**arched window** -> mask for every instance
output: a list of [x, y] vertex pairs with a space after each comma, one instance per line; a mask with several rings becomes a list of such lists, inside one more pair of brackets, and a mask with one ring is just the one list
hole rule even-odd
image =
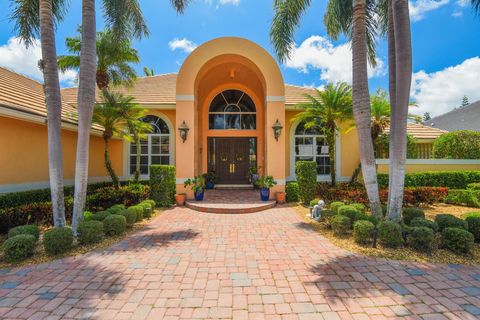
[[256, 110], [254, 102], [248, 95], [241, 91], [237, 90], [226, 90], [216, 96], [210, 104], [209, 113], [209, 129], [220, 130], [252, 130], [256, 129]]
[[294, 137], [295, 141], [294, 149], [295, 158], [295, 162], [302, 160], [303, 161], [315, 161], [317, 164], [317, 175], [326, 175], [330, 174], [329, 148], [326, 142], [326, 139], [321, 127], [317, 127], [305, 128], [305, 122], [300, 122], [296, 128]]
[[[148, 115], [141, 119], [144, 122], [148, 123], [152, 126], [153, 131], [147, 135], [146, 139], [141, 140], [140, 171], [141, 175], [149, 175], [149, 166], [157, 164], [171, 164], [171, 157], [172, 155], [170, 130], [166, 122], [162, 119], [153, 115]], [[131, 143], [130, 148], [130, 174], [134, 174], [136, 167], [136, 156], [137, 152], [135, 143]]]

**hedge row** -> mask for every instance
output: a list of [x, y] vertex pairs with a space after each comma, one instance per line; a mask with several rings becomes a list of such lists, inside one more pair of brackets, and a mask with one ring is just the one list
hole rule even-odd
[[150, 168], [150, 179], [151, 193], [150, 197], [161, 207], [166, 207], [171, 206], [174, 202], [174, 198], [176, 191], [176, 172], [175, 166], [167, 165], [151, 165]]
[[[33, 203], [21, 205], [15, 207], [0, 209], [0, 233], [4, 233], [16, 226], [30, 224], [47, 225], [51, 225], [53, 220], [51, 202], [37, 202]], [[89, 211], [99, 211], [110, 207], [115, 204], [120, 203], [124, 204], [128, 206], [140, 202], [148, 197], [150, 187], [141, 185], [131, 185], [129, 186], [124, 186], [119, 189], [111, 187], [106, 187], [98, 189], [92, 194], [87, 196], [86, 204]], [[71, 221], [73, 205], [73, 197], [69, 196], [65, 198], [65, 212], [67, 221]]]
[[[444, 187], [452, 189], [466, 189], [468, 184], [480, 182], [480, 171], [434, 171], [430, 172], [407, 173], [405, 177], [405, 187]], [[389, 179], [388, 174], [378, 174], [377, 178], [378, 180], [379, 186], [384, 188], [388, 187], [388, 181]]]

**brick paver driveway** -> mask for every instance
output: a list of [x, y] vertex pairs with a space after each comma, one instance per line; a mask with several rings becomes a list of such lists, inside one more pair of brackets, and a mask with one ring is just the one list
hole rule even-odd
[[247, 319], [373, 319], [406, 317], [421, 319], [441, 319], [445, 318], [472, 319], [480, 317], [480, 267], [454, 266], [406, 263], [357, 256], [337, 248], [312, 230], [289, 208], [279, 208], [247, 215], [220, 215], [199, 213], [183, 208], [175, 208], [166, 212], [154, 220], [147, 229], [108, 249], [31, 268], [0, 271], [0, 318], [62, 318], [122, 319], [127, 318], [176, 319], [208, 318]]

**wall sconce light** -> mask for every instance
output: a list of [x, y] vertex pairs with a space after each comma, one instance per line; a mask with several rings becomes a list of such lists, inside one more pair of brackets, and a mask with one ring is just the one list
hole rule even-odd
[[185, 122], [184, 120], [180, 126], [179, 125], [178, 131], [179, 129], [180, 139], [181, 137], [183, 144], [186, 140], [188, 135], [189, 128]]
[[276, 140], [277, 142], [279, 138], [280, 137], [283, 126], [281, 124], [278, 119], [277, 119], [275, 123], [272, 127], [272, 128], [274, 132], [274, 136]]

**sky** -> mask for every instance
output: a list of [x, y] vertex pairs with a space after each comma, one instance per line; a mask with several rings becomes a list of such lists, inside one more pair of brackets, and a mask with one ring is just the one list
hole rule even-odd
[[[434, 117], [461, 105], [462, 97], [467, 96], [470, 102], [480, 100], [480, 16], [475, 16], [467, 0], [412, 0], [410, 6], [413, 53], [413, 72], [411, 99], [418, 105], [411, 110], [418, 115], [428, 112]], [[150, 37], [134, 41], [134, 47], [140, 52], [141, 62], [136, 67], [139, 74], [143, 74], [143, 67], [153, 68], [156, 74], [176, 72], [190, 52], [206, 41], [223, 36], [235, 36], [247, 38], [259, 44], [274, 56], [269, 34], [273, 13], [273, 0], [194, 0], [182, 16], [178, 14], [171, 8], [169, 0], [140, 0], [150, 31]], [[295, 46], [290, 60], [280, 66], [286, 83], [304, 86], [321, 87], [329, 82], [345, 81], [351, 82], [352, 69], [350, 43], [344, 37], [334, 41], [327, 36], [323, 23], [326, 1], [312, 0], [312, 5], [302, 19], [301, 24], [295, 35]], [[0, 65], [40, 81], [43, 77], [36, 65], [42, 54], [38, 44], [27, 49], [18, 39], [9, 16], [11, 12], [10, 0], [0, 0]], [[74, 36], [81, 19], [81, 0], [71, 0], [67, 18], [58, 26], [56, 35], [58, 55], [65, 54], [65, 37]], [[372, 94], [379, 88], [388, 89], [388, 74], [387, 51], [385, 39], [378, 39], [377, 57], [377, 68], [369, 68], [370, 90]], [[77, 74], [75, 70], [60, 75], [62, 87], [75, 85]], [[101, 2], [97, 1], [97, 30], [104, 29]]]

